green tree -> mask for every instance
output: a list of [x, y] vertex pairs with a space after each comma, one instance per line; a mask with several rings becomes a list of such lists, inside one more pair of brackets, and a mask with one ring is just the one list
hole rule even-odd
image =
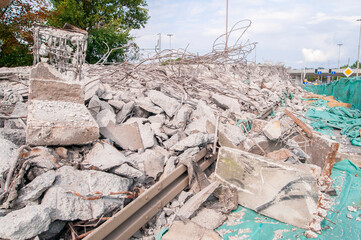
[[346, 69], [348, 67], [353, 68], [351, 69], [357, 68], [357, 61], [356, 59], [355, 63], [353, 63], [350, 67], [349, 65], [345, 65], [340, 67], [342, 69]]
[[[144, 7], [148, 6], [145, 0], [51, 0], [55, 8], [52, 16], [49, 20], [49, 24], [55, 27], [62, 27], [66, 22], [89, 32], [89, 36], [86, 60], [90, 63], [95, 63], [110, 49], [123, 46], [130, 42], [133, 38], [130, 34], [131, 29], [138, 29], [144, 27], [148, 19], [148, 10]], [[108, 58], [108, 61], [118, 62], [124, 60], [124, 49], [119, 49], [111, 53]]]
[[32, 55], [30, 49], [33, 43], [31, 28], [34, 24], [44, 24], [49, 14], [48, 10], [49, 6], [46, 0], [13, 0], [9, 6], [0, 10], [0, 67], [9, 67], [31, 65], [32, 63]]

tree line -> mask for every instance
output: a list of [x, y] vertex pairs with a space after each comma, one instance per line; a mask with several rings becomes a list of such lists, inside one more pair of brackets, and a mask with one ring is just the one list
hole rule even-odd
[[[97, 62], [109, 49], [118, 48], [127, 44], [135, 38], [129, 33], [133, 29], [137, 29], [144, 28], [149, 18], [148, 13], [146, 0], [12, 0], [11, 4], [4, 8], [0, 9], [0, 67], [10, 67], [31, 65], [33, 61], [31, 49], [33, 42], [33, 36], [31, 31], [33, 24], [40, 24], [60, 28], [66, 23], [70, 24], [85, 30], [88, 32], [88, 44], [86, 61], [92, 64]], [[115, 62], [119, 62], [124, 61], [124, 49], [121, 48], [109, 54], [108, 61]]]

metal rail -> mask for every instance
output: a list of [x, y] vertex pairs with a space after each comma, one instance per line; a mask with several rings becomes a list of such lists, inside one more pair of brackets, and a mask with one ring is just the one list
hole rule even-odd
[[[95, 240], [104, 239], [111, 240], [115, 239], [122, 240], [128, 239], [154, 216], [159, 211], [185, 188], [188, 186], [188, 178], [187, 169], [184, 165], [180, 165], [170, 174], [165, 178], [155, 184], [119, 212], [88, 235], [84, 240]], [[216, 159], [216, 155], [212, 155], [209, 159], [204, 159], [200, 165], [200, 166], [203, 171], [209, 167]], [[198, 162], [206, 156], [208, 150], [204, 149], [195, 156], [195, 161]]]

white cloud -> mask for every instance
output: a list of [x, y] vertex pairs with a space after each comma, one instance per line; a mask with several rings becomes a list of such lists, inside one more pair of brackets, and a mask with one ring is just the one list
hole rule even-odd
[[302, 53], [304, 57], [306, 62], [323, 62], [328, 60], [328, 56], [321, 50], [318, 49], [316, 50], [304, 48], [302, 49]]

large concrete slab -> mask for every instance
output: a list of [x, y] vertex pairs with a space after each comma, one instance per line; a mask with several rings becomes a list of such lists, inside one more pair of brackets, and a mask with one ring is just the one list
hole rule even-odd
[[236, 149], [221, 147], [218, 155], [215, 176], [225, 184], [237, 189], [238, 193], [238, 201], [240, 205], [251, 209], [257, 212], [283, 222], [302, 228], [307, 229], [317, 214], [317, 208], [320, 192], [317, 183], [317, 166], [304, 164], [302, 165], [297, 165], [275, 162], [270, 159]]
[[323, 175], [327, 176], [331, 176], [331, 171], [333, 167], [339, 146], [339, 143], [330, 139], [327, 137], [314, 132], [312, 133], [312, 139], [308, 139], [301, 135], [298, 135], [293, 138], [298, 144], [305, 153], [310, 156], [306, 163], [313, 164], [321, 167]]
[[70, 83], [59, 81], [52, 80], [48, 80], [30, 79], [29, 100], [39, 100], [58, 101], [69, 102], [80, 103], [84, 103], [84, 95], [82, 85], [77, 83]]
[[84, 93], [82, 85], [70, 78], [65, 77], [65, 76], [49, 65], [45, 63], [40, 63], [32, 68], [30, 76], [29, 96], [29, 100], [39, 100], [58, 101], [80, 103], [84, 103]]
[[29, 102], [26, 135], [26, 142], [30, 145], [78, 145], [87, 144], [97, 140], [99, 136], [99, 130], [98, 125], [84, 105], [82, 104], [66, 102], [46, 101], [33, 100]]

